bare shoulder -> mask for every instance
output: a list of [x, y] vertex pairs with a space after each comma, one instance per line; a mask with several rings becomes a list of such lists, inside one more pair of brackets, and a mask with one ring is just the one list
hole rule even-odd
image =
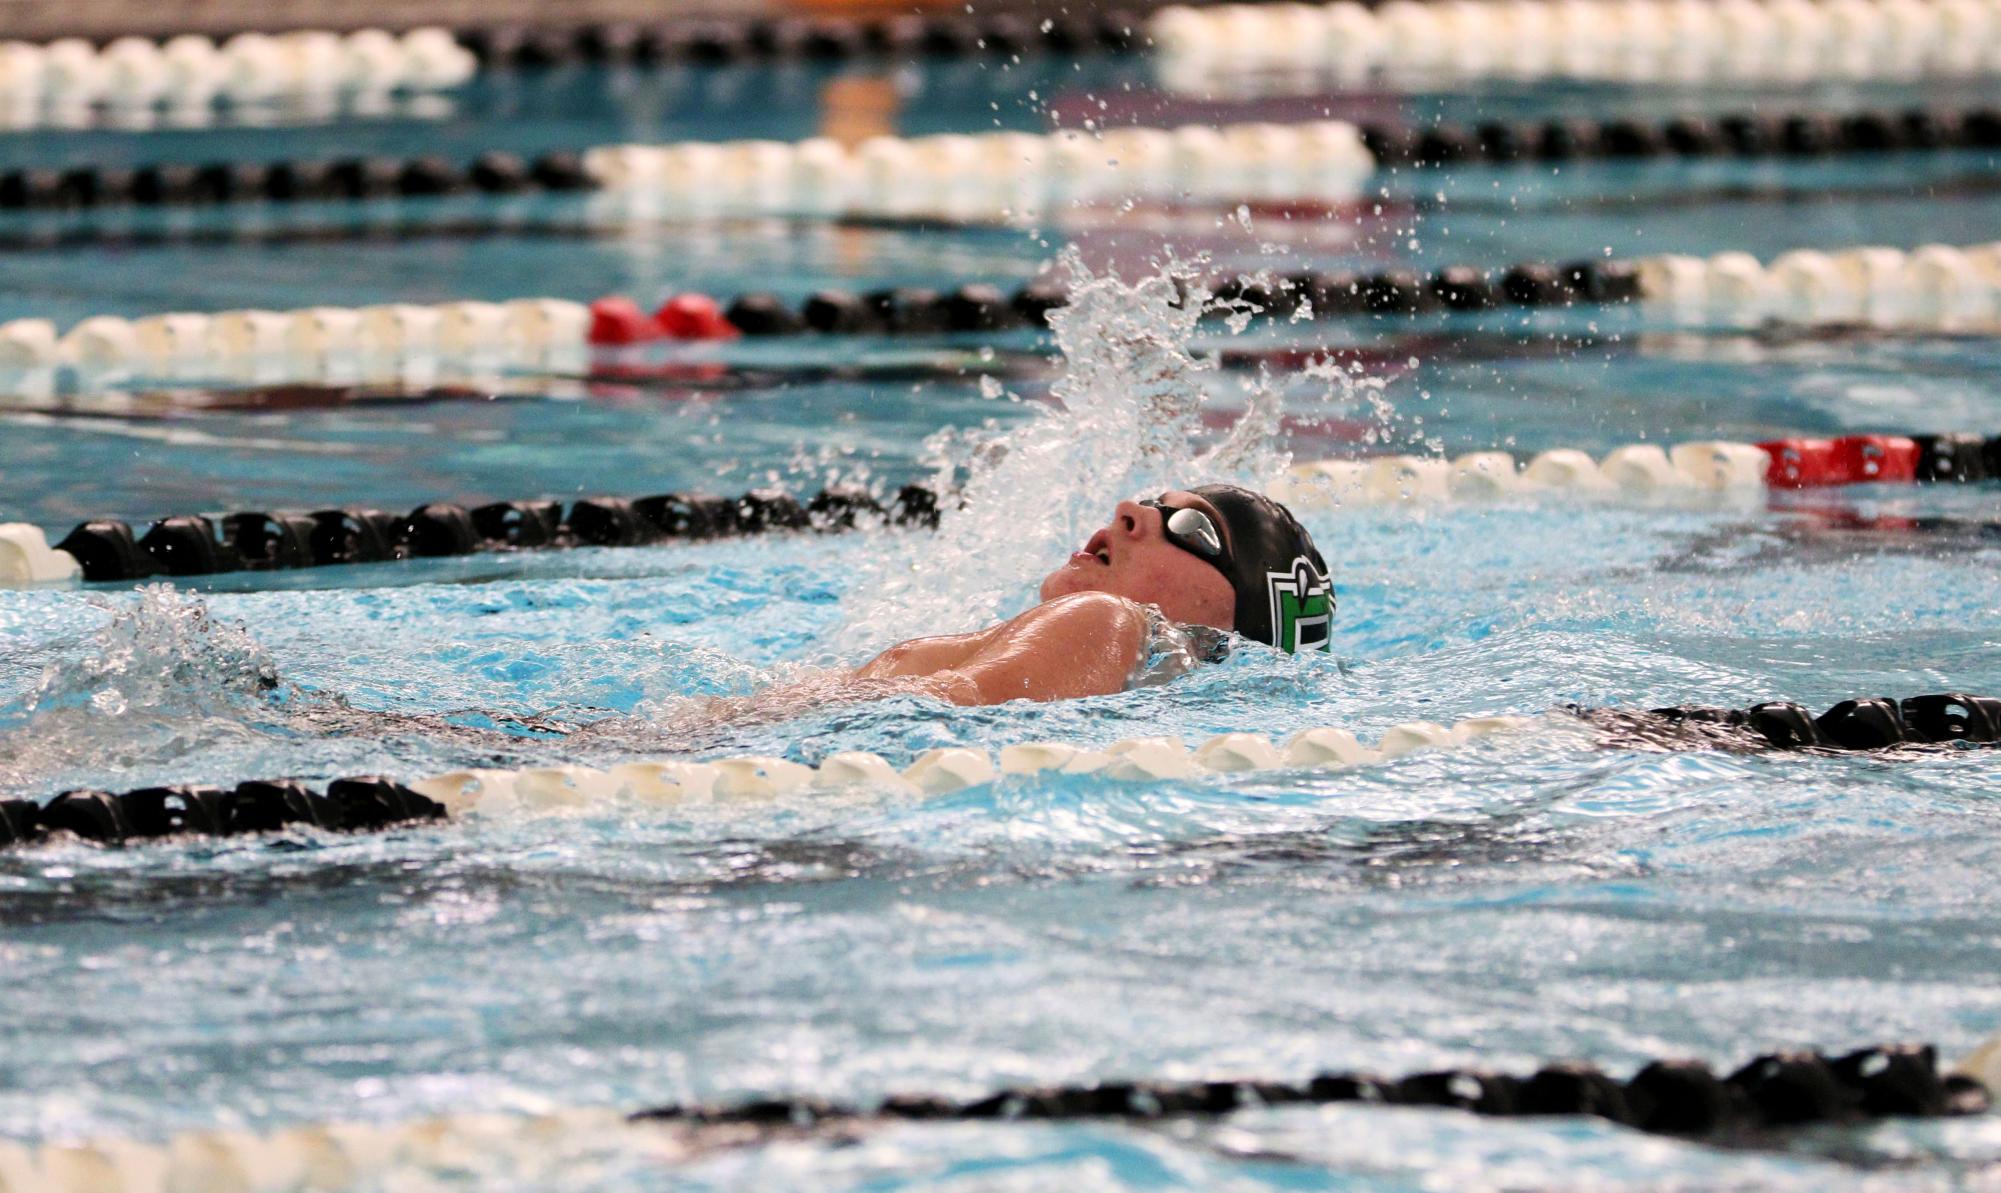
[[1024, 627], [1031, 625], [1068, 637], [1114, 638], [1139, 637], [1144, 631], [1146, 616], [1142, 607], [1119, 596], [1097, 592], [1081, 592], [1058, 597], [1037, 606], [1019, 619]]
[[1001, 625], [995, 638], [957, 668], [959, 675], [973, 684], [972, 693], [943, 693], [957, 703], [995, 704], [1014, 699], [1047, 700], [1106, 694], [1121, 691], [1144, 644], [1145, 614], [1142, 608], [1120, 598], [1099, 593], [1074, 594], [1043, 603]]

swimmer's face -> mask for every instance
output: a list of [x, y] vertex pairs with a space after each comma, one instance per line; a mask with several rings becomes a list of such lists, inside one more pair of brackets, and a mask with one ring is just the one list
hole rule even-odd
[[[1234, 628], [1235, 591], [1218, 567], [1170, 541], [1164, 534], [1164, 520], [1172, 512], [1126, 500], [1116, 507], [1112, 520], [1042, 582], [1040, 596], [1045, 600], [1084, 591], [1108, 592], [1139, 603], [1156, 605], [1175, 623], [1204, 625], [1226, 630]], [[1220, 514], [1204, 498], [1175, 489], [1160, 496], [1161, 503], [1174, 509], [1190, 507], [1206, 512], [1225, 537], [1224, 548], [1229, 550], [1228, 529]]]

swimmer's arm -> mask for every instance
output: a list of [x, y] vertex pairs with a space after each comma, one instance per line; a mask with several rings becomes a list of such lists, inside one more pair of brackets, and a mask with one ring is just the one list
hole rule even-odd
[[855, 677], [863, 679], [885, 679], [927, 676], [956, 667], [969, 659], [1011, 623], [1004, 623], [975, 633], [929, 637], [910, 640], [891, 647], [855, 671]]
[[1127, 600], [1101, 593], [1079, 593], [1044, 603], [988, 631], [960, 662], [929, 675], [923, 685], [935, 695], [960, 705], [992, 705], [1015, 699], [1044, 701], [1114, 693], [1123, 690], [1144, 643], [1145, 613]]

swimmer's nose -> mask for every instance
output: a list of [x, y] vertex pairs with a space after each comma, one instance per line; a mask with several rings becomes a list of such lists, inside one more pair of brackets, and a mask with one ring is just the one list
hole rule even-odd
[[1115, 532], [1129, 539], [1138, 540], [1157, 530], [1157, 513], [1133, 501], [1123, 501], [1116, 506], [1113, 527]]

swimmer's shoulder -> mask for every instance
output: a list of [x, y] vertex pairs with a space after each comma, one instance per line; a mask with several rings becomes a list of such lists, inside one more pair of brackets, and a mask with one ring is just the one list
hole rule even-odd
[[1143, 624], [1151, 613], [1158, 613], [1153, 606], [1140, 604], [1112, 593], [1086, 591], [1056, 597], [1037, 605], [1036, 610], [1051, 619], [1059, 619], [1080, 624], [1093, 623], [1108, 626], [1128, 623]]
[[1138, 607], [1117, 598], [1087, 592], [1046, 601], [993, 628], [980, 647], [948, 672], [933, 673], [941, 696], [958, 704], [997, 704], [1016, 699], [1041, 701], [1107, 694], [1120, 691], [1143, 642], [1145, 620]]
[[1061, 639], [1117, 642], [1131, 653], [1136, 653], [1148, 635], [1150, 606], [1144, 606], [1117, 595], [1099, 592], [1080, 592], [1054, 598], [1035, 607], [1024, 617], [1032, 619], [1037, 631]]

